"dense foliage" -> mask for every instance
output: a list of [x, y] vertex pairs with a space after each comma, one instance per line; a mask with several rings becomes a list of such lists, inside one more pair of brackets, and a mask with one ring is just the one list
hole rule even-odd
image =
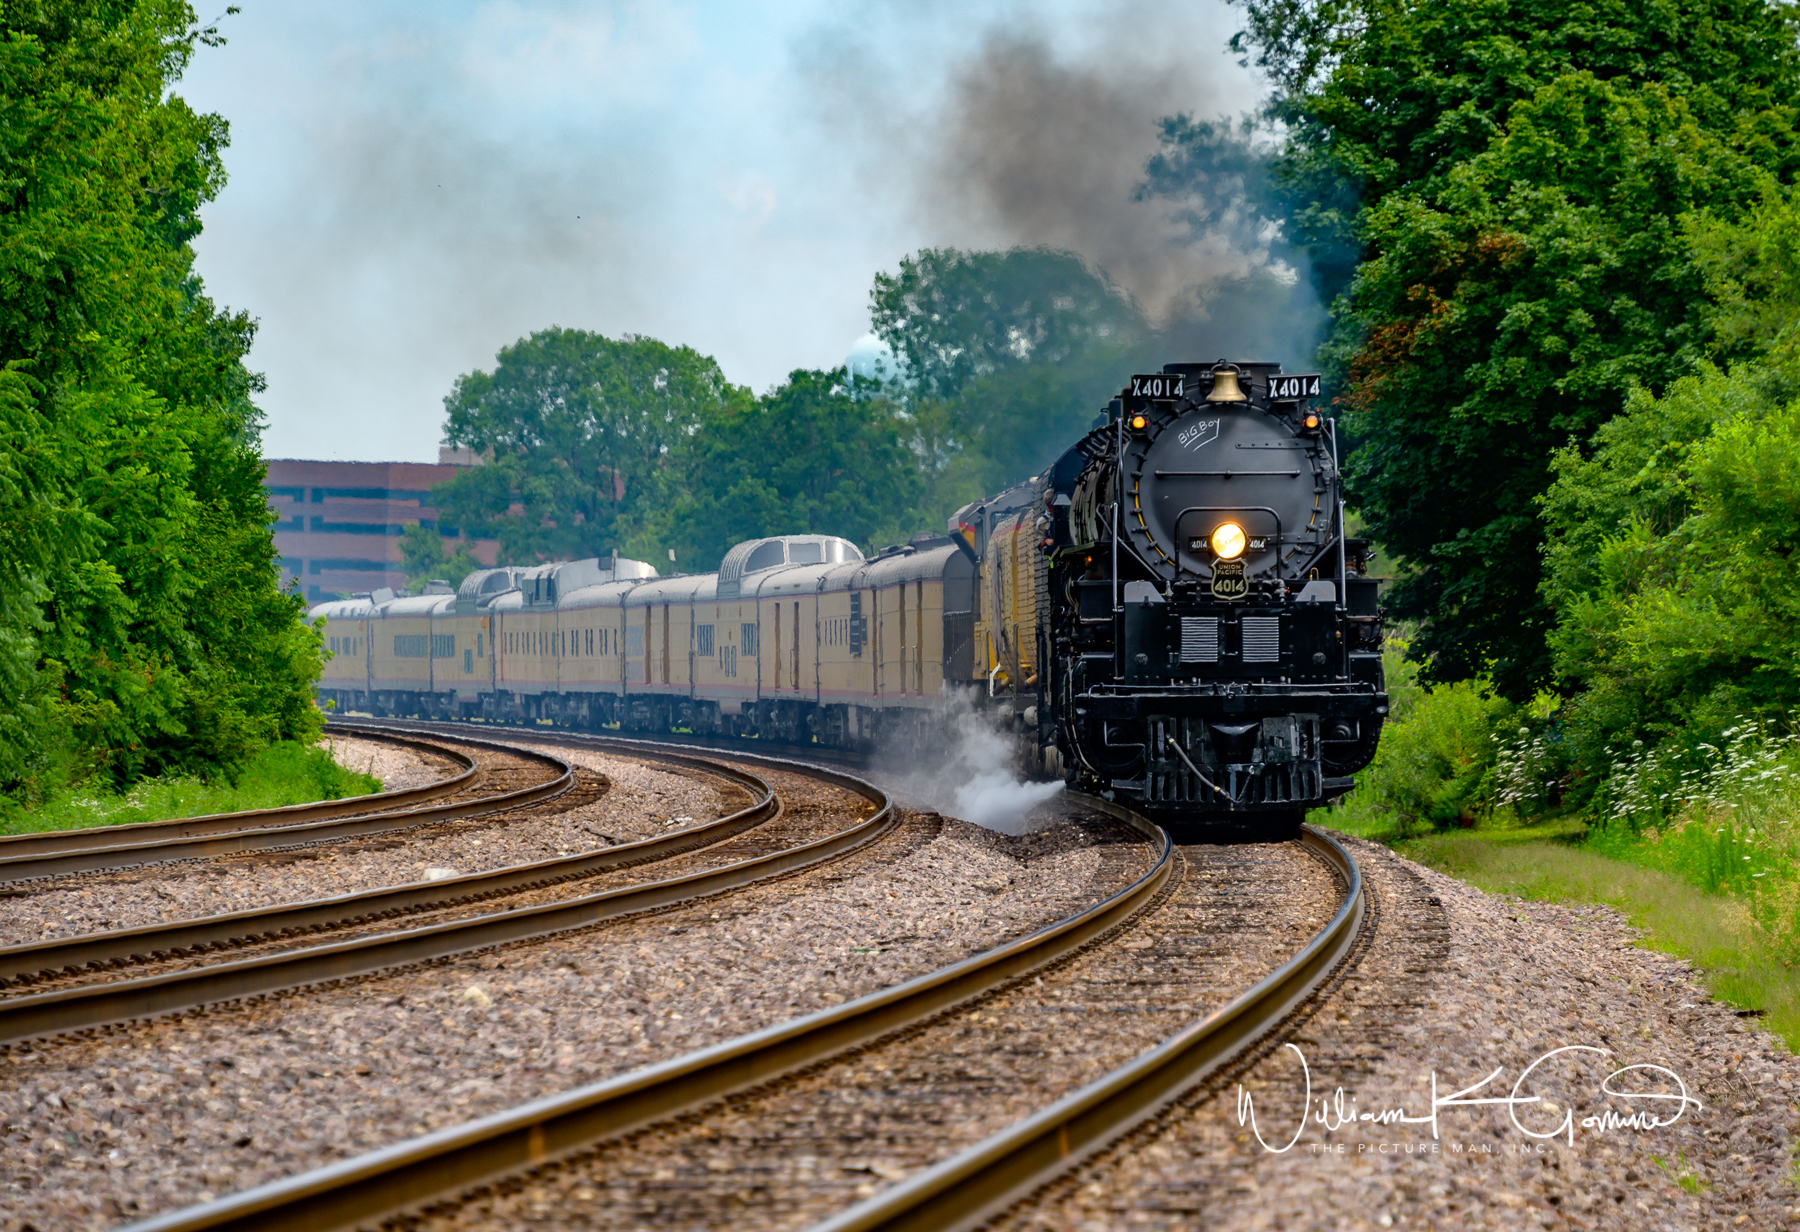
[[[895, 275], [877, 274], [870, 299], [879, 330], [900, 358], [892, 379], [854, 381], [846, 370], [798, 370], [761, 397], [731, 384], [708, 356], [652, 340], [551, 327], [501, 350], [493, 369], [463, 375], [447, 399], [446, 443], [472, 446], [485, 463], [437, 488], [434, 498], [443, 516], [477, 535], [498, 537], [502, 559], [516, 564], [619, 552], [661, 565], [669, 549], [682, 570], [710, 570], [733, 543], [783, 533], [839, 533], [870, 549], [943, 527], [946, 514], [976, 496], [1016, 482], [1047, 463], [1081, 434], [1136, 361], [1146, 362], [1155, 345], [1134, 304], [1101, 273], [1069, 253], [1037, 249], [975, 254], [942, 248], [907, 257]], [[404, 543], [410, 580], [456, 576], [443, 544], [414, 531]]]
[[968, 252], [952, 249], [928, 249], [903, 260], [896, 274], [877, 273], [871, 297], [872, 328], [904, 361], [906, 374], [923, 396], [948, 400], [977, 379], [1034, 366], [1056, 366], [1075, 359], [1097, 345], [1126, 343], [1142, 337], [1146, 328], [1133, 302], [1104, 275], [1071, 253], [1047, 249], [1016, 248], [1005, 252]]
[[[685, 570], [713, 568], [728, 547], [744, 539], [779, 533], [836, 533], [867, 543], [909, 531], [921, 480], [907, 420], [887, 396], [855, 397], [846, 372], [800, 370], [761, 399], [726, 381], [715, 361], [692, 350], [638, 337], [613, 338], [552, 327], [501, 350], [494, 371], [465, 374], [447, 399], [446, 441], [475, 448], [486, 462], [435, 490], [440, 511], [477, 535], [498, 537], [502, 560], [519, 563], [620, 553], [661, 564], [668, 549]], [[451, 570], [454, 562], [418, 532], [405, 550], [410, 571]]]
[[[1735, 225], [1710, 216], [1684, 220], [1706, 282], [1703, 304], [1722, 351], [1752, 354], [1728, 369], [1702, 362], [1659, 395], [1640, 386], [1626, 398], [1623, 411], [1596, 429], [1584, 447], [1566, 445], [1549, 458], [1553, 481], [1537, 503], [1544, 541], [1542, 599], [1557, 620], [1547, 640], [1559, 693], [1528, 709], [1496, 705], [1489, 714], [1486, 756], [1460, 769], [1444, 763], [1425, 779], [1427, 795], [1486, 776], [1472, 813], [1497, 808], [1525, 818], [1574, 806], [1598, 820], [1635, 830], [1688, 818], [1700, 783], [1762, 774], [1759, 750], [1792, 726], [1800, 700], [1800, 590], [1791, 563], [1799, 555], [1800, 391], [1800, 217], [1788, 192], [1774, 190]], [[1381, 757], [1366, 779], [1373, 796], [1388, 800], [1406, 780], [1388, 747], [1445, 743], [1470, 725], [1399, 703]], [[1390, 808], [1402, 823], [1444, 822], [1426, 810]], [[1433, 690], [1479, 688], [1476, 681]]]
[[[1800, 585], [1792, 566], [1800, 545], [1800, 444], [1799, 296], [1776, 294], [1764, 298], [1750, 317], [1784, 315], [1789, 330], [1763, 358], [1725, 370], [1706, 365], [1659, 397], [1639, 390], [1623, 414], [1600, 429], [1591, 452], [1566, 449], [1555, 458], [1556, 480], [1542, 502], [1549, 540], [1544, 594], [1560, 617], [1551, 640], [1559, 680], [1572, 695], [1564, 708], [1570, 759], [1592, 779], [1604, 774], [1613, 752], [1635, 740], [1698, 749], [1749, 719], [1778, 720], [1800, 707]], [[1792, 211], [1781, 204], [1752, 218], [1741, 231], [1744, 249], [1766, 249], [1779, 243]]]
[[1521, 700], [1552, 679], [1551, 610], [1539, 597], [1542, 534], [1534, 500], [1550, 483], [1549, 455], [1571, 439], [1584, 443], [1638, 385], [1664, 391], [1717, 344], [1720, 321], [1705, 296], [1704, 262], [1685, 220], [1706, 217], [1728, 226], [1796, 169], [1795, 103], [1800, 87], [1792, 9], [1758, 0], [1717, 0], [1699, 5], [1511, 2], [1392, 6], [1247, 0], [1248, 28], [1241, 42], [1277, 80], [1276, 114], [1290, 129], [1277, 170], [1296, 236], [1314, 249], [1326, 293], [1340, 293], [1330, 357], [1360, 446], [1350, 471], [1355, 497], [1374, 534], [1413, 565], [1390, 599], [1395, 613], [1424, 619], [1417, 648], [1440, 680], [1489, 674], [1504, 693]]
[[46, 1], [0, 10], [0, 521], [0, 785], [14, 801], [37, 799], [70, 778], [98, 771], [121, 782], [143, 773], [231, 774], [268, 743], [317, 730], [309, 689], [321, 663], [318, 636], [298, 620], [302, 604], [279, 589], [258, 448], [257, 380], [242, 364], [254, 331], [250, 318], [215, 308], [192, 270], [199, 209], [223, 184], [224, 121], [194, 112], [170, 90], [198, 42], [215, 37], [175, 0]]
[[490, 461], [435, 491], [441, 515], [477, 536], [498, 538], [505, 558], [527, 562], [597, 555], [611, 545], [634, 543], [650, 521], [686, 490], [694, 436], [749, 394], [728, 382], [714, 360], [688, 348], [627, 336], [616, 340], [585, 331], [551, 327], [502, 349], [492, 372], [477, 371], [460, 377], [446, 401], [445, 442], [470, 448]]
[[435, 580], [454, 586], [461, 578], [484, 567], [471, 551], [466, 539], [453, 543], [445, 539], [434, 529], [419, 525], [409, 525], [403, 532], [398, 543], [407, 588], [416, 592]]
[[749, 538], [788, 533], [838, 534], [868, 547], [902, 541], [915, 530], [923, 477], [910, 443], [913, 428], [895, 402], [885, 397], [854, 397], [844, 369], [831, 371], [797, 370], [764, 397], [735, 402], [693, 441], [691, 471], [698, 478], [668, 512], [662, 540], [676, 547], [679, 560], [710, 568], [731, 545]]
[[907, 380], [893, 392], [904, 401], [921, 476], [920, 523], [941, 529], [945, 516], [969, 500], [1006, 488], [1043, 468], [1086, 431], [1100, 409], [1138, 364], [1159, 367], [1169, 355], [1132, 300], [1102, 272], [1070, 252], [1017, 247], [1000, 253], [931, 249], [904, 259], [896, 275], [877, 274], [870, 297], [875, 332], [896, 354]]

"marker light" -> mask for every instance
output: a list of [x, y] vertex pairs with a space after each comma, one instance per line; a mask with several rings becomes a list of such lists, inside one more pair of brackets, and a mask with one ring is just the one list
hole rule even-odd
[[1136, 431], [1143, 431], [1147, 426], [1147, 418], [1142, 414], [1135, 414], [1130, 421], [1130, 427]]
[[1214, 530], [1210, 542], [1213, 552], [1221, 559], [1235, 559], [1243, 554], [1247, 546], [1247, 537], [1242, 527], [1232, 522], [1225, 522]]
[[1302, 419], [1302, 426], [1304, 430], [1310, 432], [1319, 430], [1321, 426], [1321, 418], [1315, 413], [1308, 412]]

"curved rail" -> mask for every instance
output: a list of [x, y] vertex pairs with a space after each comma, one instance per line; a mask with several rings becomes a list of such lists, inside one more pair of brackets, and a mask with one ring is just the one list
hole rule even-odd
[[[1153, 900], [1172, 874], [1174, 849], [1166, 833], [1133, 815], [1126, 820], [1158, 845], [1152, 868], [1124, 891], [1038, 932], [899, 985], [639, 1070], [215, 1201], [132, 1224], [126, 1232], [273, 1232], [349, 1228], [543, 1163], [556, 1156], [676, 1116], [917, 1023], [1068, 954], [1127, 922]], [[862, 782], [818, 767], [794, 767], [812, 774]]]
[[[793, 768], [852, 790], [877, 806], [871, 816], [822, 839], [715, 869], [551, 903], [515, 908], [469, 918], [162, 974], [0, 1000], [0, 1043], [92, 1028], [331, 981], [581, 928], [612, 918], [713, 895], [825, 861], [879, 838], [896, 824], [897, 816], [886, 793], [862, 780], [830, 770], [788, 764]], [[450, 883], [430, 883], [431, 891]], [[503, 870], [496, 877], [524, 871]]]
[[0, 837], [0, 864], [27, 857], [122, 845], [119, 837], [150, 839], [191, 837], [243, 828], [265, 828], [244, 823], [263, 820], [275, 825], [287, 820], [296, 824], [374, 810], [386, 810], [420, 803], [454, 793], [469, 784], [478, 770], [474, 760], [463, 754], [402, 733], [405, 729], [359, 728], [354, 734], [412, 748], [461, 763], [463, 769], [453, 776], [419, 786], [328, 801], [202, 816], [71, 830], [49, 831]]
[[1330, 836], [1307, 825], [1301, 839], [1325, 857], [1348, 882], [1344, 902], [1332, 919], [1300, 952], [1247, 991], [1124, 1066], [950, 1158], [814, 1226], [809, 1232], [927, 1232], [976, 1226], [1110, 1142], [1227, 1063], [1281, 1022], [1328, 977], [1355, 943], [1367, 909], [1360, 869], [1347, 851]]
[[[322, 803], [117, 827], [19, 837], [40, 841], [68, 837], [71, 845], [32, 851], [0, 848], [0, 883], [188, 859], [199, 859], [334, 840], [459, 819], [540, 802], [571, 790], [577, 782], [573, 766], [554, 755], [458, 734], [458, 742], [543, 761], [559, 772], [547, 782], [471, 800], [369, 813], [370, 802], [405, 793], [387, 793]], [[414, 738], [405, 729], [345, 728], [360, 736], [378, 734], [470, 763], [470, 769], [446, 782], [463, 785], [477, 772], [470, 758]], [[141, 841], [100, 843], [122, 832], [155, 835]], [[243, 824], [272, 817], [288, 818], [283, 824], [247, 827]]]
[[474, 903], [508, 894], [548, 887], [628, 865], [655, 861], [727, 839], [779, 815], [780, 806], [770, 785], [755, 776], [692, 756], [669, 754], [656, 760], [711, 774], [749, 790], [752, 805], [707, 823], [613, 847], [429, 882], [417, 882], [308, 901], [0, 947], [0, 986], [186, 956]]

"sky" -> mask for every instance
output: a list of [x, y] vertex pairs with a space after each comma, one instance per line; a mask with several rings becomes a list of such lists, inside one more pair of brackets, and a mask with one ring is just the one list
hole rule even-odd
[[1257, 253], [1218, 253], [1181, 236], [1166, 207], [1131, 200], [1162, 114], [1237, 115], [1256, 107], [1262, 87], [1225, 47], [1239, 20], [1219, 1], [1093, 0], [696, 3], [340, 0], [241, 0], [242, 11], [217, 22], [227, 45], [201, 49], [176, 92], [231, 123], [227, 187], [203, 212], [197, 267], [215, 301], [259, 319], [251, 366], [267, 376], [265, 452], [270, 457], [435, 461], [445, 397], [459, 374], [492, 367], [499, 348], [548, 325], [654, 337], [715, 356], [730, 379], [762, 393], [796, 368], [836, 366], [867, 331], [871, 280], [921, 247], [1046, 243], [1075, 250], [1109, 270], [1154, 315], [1210, 277], [1257, 263]]

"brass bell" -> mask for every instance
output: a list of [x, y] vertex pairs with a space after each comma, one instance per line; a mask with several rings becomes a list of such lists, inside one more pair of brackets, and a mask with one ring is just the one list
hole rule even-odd
[[1238, 383], [1239, 373], [1235, 367], [1221, 366], [1212, 369], [1213, 381], [1212, 387], [1206, 398], [1208, 403], [1233, 402], [1242, 402], [1247, 400], [1247, 395], [1243, 392]]

